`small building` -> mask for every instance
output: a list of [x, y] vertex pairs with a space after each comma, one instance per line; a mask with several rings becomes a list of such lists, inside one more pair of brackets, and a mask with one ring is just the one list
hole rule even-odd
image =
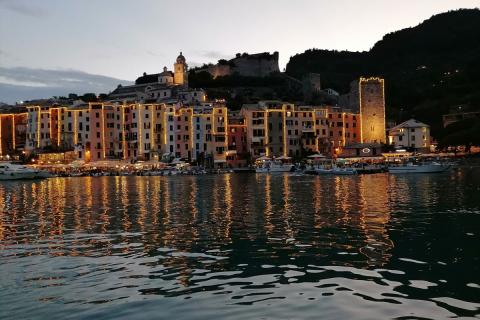
[[389, 144], [398, 147], [402, 147], [407, 148], [414, 151], [421, 152], [429, 152], [431, 139], [430, 136], [430, 126], [426, 124], [414, 119], [410, 119], [390, 129], [389, 134]]
[[382, 151], [382, 145], [378, 143], [353, 143], [340, 148], [338, 155], [339, 158], [348, 158], [369, 157], [377, 157], [381, 155]]

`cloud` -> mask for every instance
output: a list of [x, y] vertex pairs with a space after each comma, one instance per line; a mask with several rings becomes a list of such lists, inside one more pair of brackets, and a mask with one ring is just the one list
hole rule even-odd
[[197, 52], [199, 55], [206, 58], [218, 60], [223, 58], [227, 56], [226, 55], [219, 51], [211, 50], [204, 50], [206, 51], [201, 51]]
[[147, 50], [146, 53], [152, 56], [157, 57], [164, 57], [165, 55], [161, 53], [157, 53], [156, 51], [152, 50]]
[[36, 18], [41, 18], [47, 16], [47, 11], [41, 7], [19, 0], [0, 0], [0, 6], [1, 6], [13, 12], [23, 15]]
[[87, 92], [102, 93], [107, 93], [113, 90], [119, 84], [127, 85], [132, 83], [131, 82], [105, 76], [92, 74], [76, 70], [57, 70], [37, 69], [20, 67], [12, 68], [8, 68], [0, 67], [0, 99], [3, 102], [12, 103], [16, 101], [40, 98], [48, 98], [54, 95], [66, 95], [70, 93], [82, 94]]

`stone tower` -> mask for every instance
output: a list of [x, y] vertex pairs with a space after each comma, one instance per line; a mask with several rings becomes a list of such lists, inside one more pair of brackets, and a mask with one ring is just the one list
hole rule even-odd
[[358, 84], [359, 109], [361, 117], [361, 139], [362, 143], [386, 143], [385, 114], [384, 79], [378, 78], [360, 78]]
[[187, 73], [188, 69], [188, 65], [186, 64], [186, 60], [184, 56], [183, 57], [182, 52], [179, 53], [181, 54], [177, 57], [176, 62], [174, 65], [174, 83], [179, 85], [188, 86], [188, 75]]

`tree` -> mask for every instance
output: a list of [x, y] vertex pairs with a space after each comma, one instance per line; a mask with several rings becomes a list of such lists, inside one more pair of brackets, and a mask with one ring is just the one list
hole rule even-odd
[[440, 148], [452, 147], [461, 146], [465, 146], [466, 152], [470, 152], [471, 146], [480, 146], [480, 119], [475, 118], [467, 119], [453, 123], [446, 127], [443, 131], [442, 137], [439, 141]]
[[85, 102], [96, 102], [98, 101], [97, 97], [95, 93], [86, 93], [82, 96], [79, 98]]

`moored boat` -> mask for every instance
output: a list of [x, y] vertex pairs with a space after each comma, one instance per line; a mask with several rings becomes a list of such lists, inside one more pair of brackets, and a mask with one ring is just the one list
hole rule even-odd
[[295, 166], [287, 161], [291, 159], [289, 157], [283, 156], [273, 160], [265, 156], [264, 156], [257, 159], [255, 166], [255, 173], [262, 173], [285, 172], [290, 172], [295, 170]]
[[283, 172], [290, 172], [294, 170], [294, 165], [292, 164], [285, 164], [280, 161], [265, 161], [260, 165], [255, 168], [256, 173], [264, 173]]
[[439, 173], [447, 171], [452, 167], [448, 164], [444, 164], [436, 162], [421, 163], [423, 162], [417, 163], [410, 162], [400, 165], [393, 165], [388, 167], [388, 172], [393, 174], [408, 173]]
[[0, 180], [9, 180], [32, 179], [39, 179], [48, 178], [52, 176], [49, 172], [32, 168], [27, 167], [25, 166], [8, 163], [0, 163]]
[[335, 166], [331, 169], [331, 173], [337, 175], [354, 175], [358, 173], [356, 169], [351, 167], [339, 167]]
[[233, 168], [233, 172], [236, 173], [247, 173], [256, 172], [255, 168], [251, 167], [236, 167], [238, 168]]

